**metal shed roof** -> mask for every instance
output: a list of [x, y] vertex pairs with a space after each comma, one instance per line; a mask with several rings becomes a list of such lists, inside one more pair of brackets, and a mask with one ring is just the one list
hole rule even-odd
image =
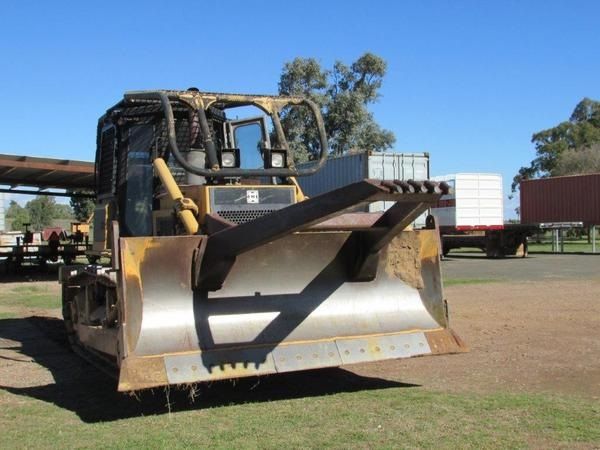
[[[94, 171], [94, 162], [71, 160], [0, 154], [0, 185], [11, 186], [0, 190], [6, 192], [20, 192], [20, 187], [34, 187], [40, 190], [55, 189], [86, 189], [95, 190]], [[34, 190], [27, 193], [35, 193]]]

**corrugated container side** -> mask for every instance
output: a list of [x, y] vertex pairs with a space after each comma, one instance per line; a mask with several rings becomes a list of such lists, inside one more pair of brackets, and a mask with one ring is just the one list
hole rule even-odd
[[[367, 177], [367, 153], [360, 153], [341, 157], [328, 159], [324, 167], [316, 173], [312, 175], [303, 177], [298, 177], [298, 181], [304, 193], [310, 197], [312, 197], [361, 180]], [[313, 166], [316, 163], [310, 162], [298, 165], [299, 168], [305, 168]]]
[[[365, 178], [389, 180], [407, 180], [411, 179], [418, 180], [423, 180], [428, 179], [429, 171], [429, 159], [428, 154], [424, 153], [417, 154], [389, 153], [374, 153], [368, 156], [368, 171]], [[371, 204], [369, 210], [372, 212], [385, 211], [394, 204], [391, 202], [376, 202]], [[424, 225], [424, 218], [422, 222]]]
[[[384, 179], [388, 180], [399, 179], [405, 180], [410, 179], [422, 180], [428, 178], [429, 172], [429, 155], [425, 153], [397, 153], [387, 152], [385, 153], [363, 153], [347, 155], [328, 159], [326, 165], [319, 171], [311, 176], [299, 177], [298, 181], [306, 195], [313, 196], [368, 178]], [[298, 165], [302, 168], [309, 167], [315, 164], [311, 162]]]
[[[347, 155], [328, 159], [324, 168], [311, 176], [299, 177], [298, 181], [304, 193], [310, 197], [368, 178], [391, 180], [397, 179], [404, 180], [412, 179], [419, 180], [429, 179], [429, 153], [398, 153], [390, 152], [378, 153], [363, 153]], [[385, 210], [392, 206], [393, 202], [376, 202], [369, 205], [369, 211], [376, 212]], [[415, 221], [415, 226], [424, 226], [426, 213]], [[309, 167], [315, 163], [303, 163], [298, 167]]]
[[520, 185], [520, 203], [521, 223], [530, 224], [557, 222], [582, 222], [586, 225], [600, 225], [600, 173], [592, 174], [548, 178], [522, 181]]

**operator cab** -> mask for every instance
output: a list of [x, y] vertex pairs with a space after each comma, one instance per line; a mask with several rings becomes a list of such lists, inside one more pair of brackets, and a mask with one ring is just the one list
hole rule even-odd
[[[96, 174], [98, 201], [95, 217], [95, 239], [98, 248], [106, 248], [111, 220], [117, 219], [120, 236], [142, 236], [183, 234], [173, 209], [173, 203], [159, 179], [153, 164], [156, 157], [164, 160], [184, 196], [198, 205], [197, 221], [203, 227], [206, 215], [216, 215], [231, 224], [243, 223], [298, 202], [298, 187], [291, 177], [305, 174], [295, 169], [293, 159], [280, 119], [297, 107], [303, 109], [305, 100], [293, 98], [223, 94], [205, 94], [193, 91], [156, 91], [153, 96], [145, 93], [131, 93], [99, 119], [96, 161]], [[317, 170], [325, 160], [321, 151], [319, 164], [311, 173]], [[286, 102], [293, 102], [293, 109]], [[321, 143], [326, 142], [323, 134]]]

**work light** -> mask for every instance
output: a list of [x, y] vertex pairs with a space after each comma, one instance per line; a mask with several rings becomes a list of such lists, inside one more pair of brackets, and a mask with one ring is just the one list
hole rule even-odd
[[276, 168], [282, 168], [284, 165], [284, 154], [282, 153], [275, 153], [275, 152], [271, 154], [271, 167]]
[[227, 150], [221, 152], [221, 166], [225, 168], [234, 168], [239, 166], [239, 153], [235, 151], [231, 151]]

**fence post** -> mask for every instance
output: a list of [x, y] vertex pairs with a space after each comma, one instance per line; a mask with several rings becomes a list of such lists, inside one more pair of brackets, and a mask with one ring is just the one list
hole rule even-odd
[[560, 228], [562, 229], [559, 229], [560, 243], [560, 253], [564, 253], [564, 229]]

